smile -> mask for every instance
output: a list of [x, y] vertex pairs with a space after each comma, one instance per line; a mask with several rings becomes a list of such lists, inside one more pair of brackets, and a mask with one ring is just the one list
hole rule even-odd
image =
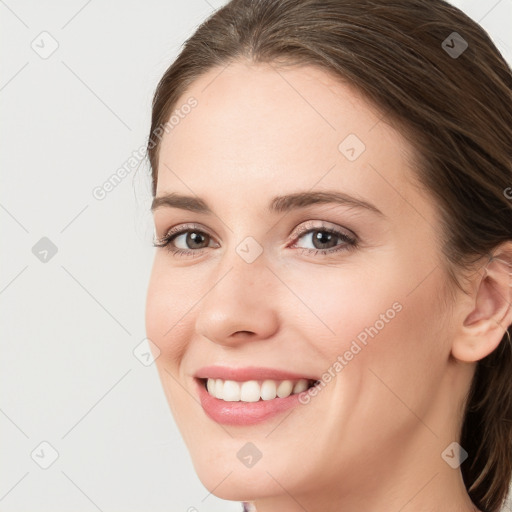
[[277, 398], [285, 398], [291, 395], [300, 393], [308, 389], [314, 385], [316, 381], [307, 379], [287, 380], [251, 380], [240, 382], [232, 380], [228, 380], [208, 378], [204, 379], [206, 388], [210, 396], [228, 402], [257, 402], [261, 400], [267, 401]]
[[263, 422], [291, 408], [301, 404], [299, 400], [300, 394], [321, 382], [317, 379], [284, 371], [266, 368], [233, 368], [210, 366], [196, 372], [194, 379], [199, 400], [206, 416], [218, 423], [229, 425], [248, 426]]

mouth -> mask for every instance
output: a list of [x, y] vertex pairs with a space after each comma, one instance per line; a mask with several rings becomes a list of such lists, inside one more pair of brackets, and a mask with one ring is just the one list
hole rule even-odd
[[232, 425], [246, 426], [265, 421], [293, 407], [310, 402], [302, 400], [303, 395], [321, 382], [313, 375], [307, 375], [277, 368], [249, 366], [245, 367], [211, 365], [197, 370], [193, 376], [199, 400], [206, 416], [218, 423]]
[[307, 390], [319, 384], [319, 380], [301, 378], [297, 379], [275, 380], [271, 379], [239, 381], [205, 377], [194, 377], [201, 406], [207, 417], [220, 424], [245, 427], [264, 422], [304, 402], [300, 398]]
[[251, 403], [263, 401], [270, 401], [276, 399], [284, 399], [292, 395], [296, 395], [309, 389], [320, 383], [320, 380], [303, 378], [297, 379], [276, 380], [272, 379], [238, 381], [234, 380], [226, 380], [218, 378], [197, 378], [200, 384], [207, 392], [212, 397], [225, 402], [240, 402]]

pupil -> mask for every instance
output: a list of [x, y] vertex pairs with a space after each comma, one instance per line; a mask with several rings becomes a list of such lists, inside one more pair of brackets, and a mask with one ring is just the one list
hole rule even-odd
[[201, 234], [193, 232], [189, 234], [187, 238], [187, 244], [190, 248], [190, 246], [194, 247], [194, 244], [202, 244], [201, 239], [204, 238]]
[[[321, 244], [327, 244], [328, 242], [333, 240], [334, 238], [332, 234], [324, 231], [317, 231], [315, 237], [314, 235], [313, 239], [315, 243], [314, 245], [316, 246], [316, 242], [318, 242]], [[318, 247], [317, 248], [323, 249], [326, 247]]]

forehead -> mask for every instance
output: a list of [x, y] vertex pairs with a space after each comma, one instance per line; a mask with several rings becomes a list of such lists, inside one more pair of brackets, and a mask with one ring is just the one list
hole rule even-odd
[[195, 142], [205, 149], [216, 149], [207, 141], [219, 143], [230, 141], [231, 154], [242, 148], [245, 154], [252, 147], [256, 153], [264, 146], [266, 150], [280, 149], [282, 154], [290, 145], [283, 147], [280, 143], [293, 137], [296, 141], [290, 149], [297, 152], [304, 140], [312, 141], [321, 138], [336, 151], [338, 146], [334, 143], [341, 139], [346, 132], [356, 133], [362, 138], [382, 118], [381, 114], [361, 97], [355, 88], [334, 78], [321, 69], [309, 66], [295, 67], [288, 69], [279, 68], [269, 64], [252, 64], [237, 62], [222, 68], [215, 68], [198, 78], [178, 100], [176, 106], [177, 111], [193, 97], [198, 104], [188, 115], [180, 116], [180, 122], [166, 139], [176, 139], [176, 143], [194, 132], [197, 138]]
[[355, 88], [335, 78], [318, 68], [305, 66], [284, 69], [267, 64], [252, 64], [237, 62], [226, 67], [214, 68], [193, 82], [175, 105], [175, 112], [194, 99], [197, 106], [183, 111], [170, 131], [164, 134], [161, 143], [157, 190], [185, 190], [184, 185], [193, 190], [205, 190], [206, 185], [230, 186], [242, 195], [250, 189], [254, 193], [267, 191], [270, 183], [276, 189], [310, 189], [316, 183], [350, 191], [364, 183], [367, 194], [378, 194], [384, 184], [383, 177], [399, 189], [407, 187], [403, 179], [407, 169], [407, 159], [411, 149], [401, 135], [385, 122], [381, 113], [361, 96]]

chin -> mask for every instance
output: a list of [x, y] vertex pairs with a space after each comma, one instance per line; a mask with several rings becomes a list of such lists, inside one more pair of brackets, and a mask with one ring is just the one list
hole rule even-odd
[[[212, 494], [221, 499], [232, 501], [251, 501], [275, 495], [282, 493], [282, 487], [278, 485], [274, 479], [263, 469], [257, 470], [254, 468], [248, 469], [242, 468], [232, 472], [214, 470], [210, 467], [196, 472], [201, 482]], [[284, 475], [278, 476], [270, 470], [269, 472], [288, 490], [288, 486]]]

